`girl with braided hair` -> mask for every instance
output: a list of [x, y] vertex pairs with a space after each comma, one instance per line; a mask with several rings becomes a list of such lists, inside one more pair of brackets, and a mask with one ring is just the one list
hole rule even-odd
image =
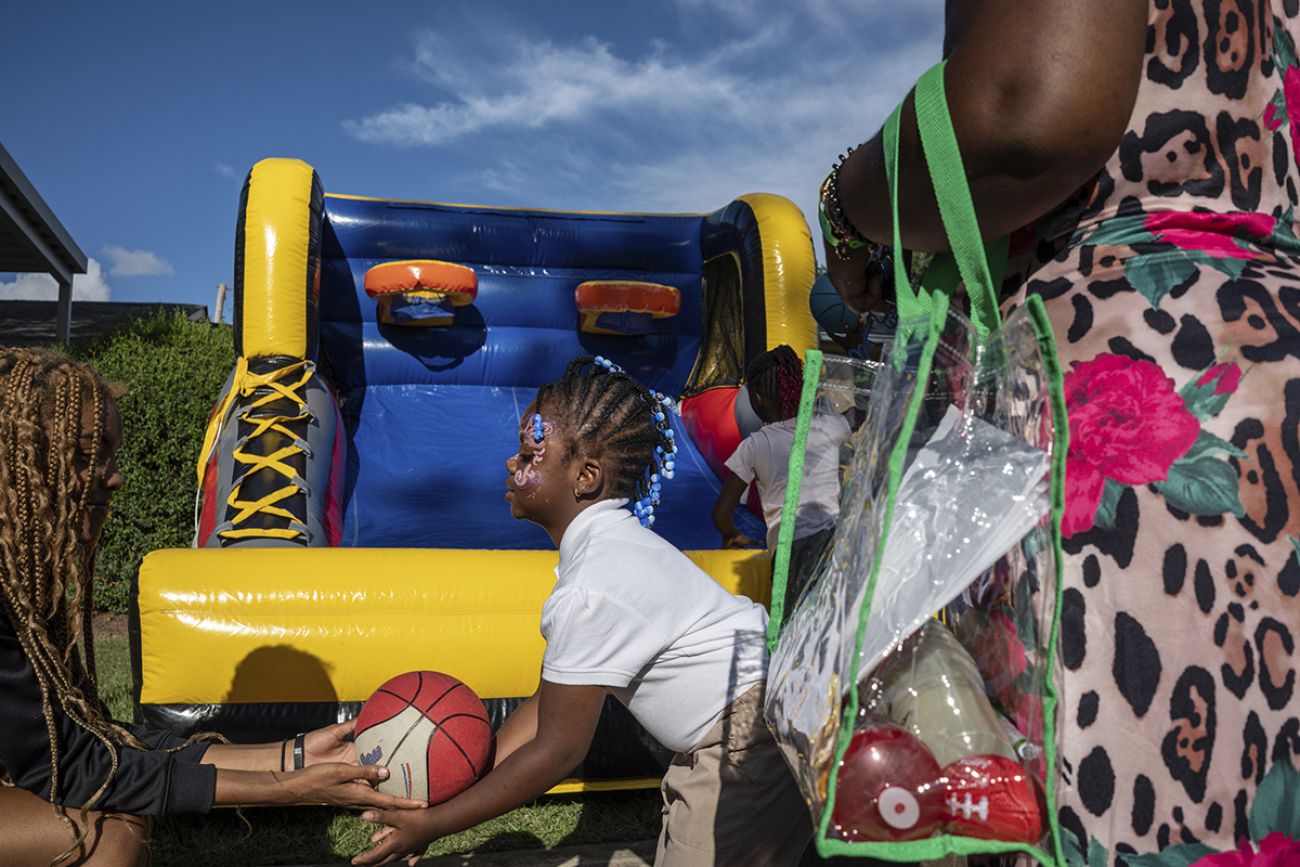
[[386, 775], [356, 765], [347, 738], [351, 723], [335, 725], [301, 736], [290, 761], [287, 744], [235, 746], [179, 737], [114, 722], [97, 695], [90, 606], [95, 551], [115, 493], [125, 482], [115, 462], [122, 435], [120, 415], [109, 389], [92, 367], [47, 350], [0, 348], [0, 709], [0, 836], [4, 865], [133, 865], [144, 861], [148, 815], [206, 810], [215, 804], [328, 803], [351, 806], [425, 806], [380, 794], [368, 784]]
[[[785, 498], [788, 468], [803, 382], [803, 365], [797, 353], [789, 346], [784, 344], [755, 357], [746, 370], [749, 402], [764, 425], [744, 439], [724, 464], [731, 473], [726, 479], [712, 511], [713, 520], [723, 539], [723, 548], [748, 547], [759, 544], [736, 529], [732, 515], [750, 484], [756, 482], [767, 531], [766, 543], [769, 550], [775, 550]], [[785, 610], [796, 601], [833, 532], [839, 509], [839, 452], [851, 432], [847, 419], [835, 413], [815, 414], [811, 420], [807, 440], [804, 475], [796, 517]]]
[[811, 834], [807, 808], [761, 716], [768, 660], [765, 647], [766, 611], [750, 600], [730, 594], [651, 528], [674, 471], [675, 440], [669, 399], [642, 386], [616, 364], [598, 356], [571, 361], [562, 378], [541, 388], [520, 422], [518, 452], [506, 461], [506, 495], [513, 517], [539, 524], [559, 550], [556, 584], [541, 613], [541, 631], [546, 641], [539, 687], [507, 720], [495, 737], [494, 767], [481, 781], [453, 799], [421, 811], [369, 811], [362, 818], [386, 825], [372, 838], [378, 845], [352, 863], [381, 865], [404, 856], [412, 866], [431, 841], [490, 819], [537, 797], [567, 776], [586, 756], [607, 694], [613, 694], [654, 738], [677, 754], [661, 784], [664, 817], [655, 863], [661, 867], [701, 865], [796, 865]]

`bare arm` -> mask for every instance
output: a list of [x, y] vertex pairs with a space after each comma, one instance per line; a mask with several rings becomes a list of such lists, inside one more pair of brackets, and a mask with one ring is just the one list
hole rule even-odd
[[[259, 771], [292, 771], [295, 765], [293, 755], [294, 744], [292, 739], [262, 744], [214, 744], [206, 750], [201, 761], [223, 769]], [[357, 763], [353, 745], [350, 738], [355, 728], [355, 719], [307, 732], [304, 739], [304, 767], [327, 762]]]
[[375, 766], [361, 766], [338, 763], [326, 763], [291, 772], [217, 769], [213, 803], [221, 805], [263, 806], [301, 804], [325, 804], [349, 807], [376, 807], [418, 810], [426, 806], [424, 802], [398, 798], [376, 791], [373, 786], [390, 775], [387, 768]]
[[480, 782], [445, 803], [419, 811], [368, 811], [361, 818], [388, 826], [371, 838], [378, 846], [353, 860], [354, 864], [384, 864], [398, 858], [422, 854], [432, 840], [465, 829], [502, 814], [541, 795], [576, 767], [589, 749], [606, 692], [605, 687], [560, 685], [543, 680], [537, 694], [512, 714], [511, 720], [523, 710], [526, 716], [507, 737], [507, 747], [534, 724], [528, 717], [535, 716], [536, 737], [510, 750]]
[[726, 478], [712, 510], [712, 519], [723, 539], [723, 548], [740, 548], [754, 546], [756, 542], [738, 531], [734, 524], [733, 515], [734, 510], [739, 504], [748, 484], [733, 473]]
[[539, 687], [537, 691], [512, 712], [494, 737], [493, 768], [497, 767], [519, 748], [536, 739], [538, 730], [538, 719]]
[[[1147, 10], [1146, 0], [968, 0], [951, 4], [946, 26], [948, 64], [945, 80], [950, 112], [965, 164], [977, 215], [986, 238], [1001, 237], [1053, 208], [1096, 173], [1118, 146], [1132, 111], [1141, 77]], [[902, 113], [900, 133], [900, 213], [905, 248], [935, 252], [948, 248], [917, 133], [914, 102], [909, 94]], [[846, 216], [862, 234], [880, 243], [893, 243], [880, 133], [849, 157], [841, 170], [839, 190]], [[863, 253], [844, 263], [827, 250], [829, 275], [848, 305], [863, 311], [877, 302], [878, 287], [868, 286]]]

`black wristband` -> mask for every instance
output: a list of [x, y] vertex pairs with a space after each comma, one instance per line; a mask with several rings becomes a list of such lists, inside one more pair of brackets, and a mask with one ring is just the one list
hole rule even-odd
[[286, 739], [281, 742], [281, 763], [280, 772], [287, 772], [286, 761], [286, 754], [289, 741]]
[[294, 770], [301, 770], [304, 768], [305, 748], [305, 733], [299, 733], [294, 740], [293, 754]]

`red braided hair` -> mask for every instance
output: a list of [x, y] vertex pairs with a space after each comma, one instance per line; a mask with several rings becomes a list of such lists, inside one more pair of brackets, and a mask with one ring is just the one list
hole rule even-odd
[[779, 421], [795, 417], [798, 413], [803, 381], [803, 366], [798, 354], [788, 345], [782, 344], [754, 358], [746, 370], [749, 391], [777, 409], [778, 417], [772, 421]]

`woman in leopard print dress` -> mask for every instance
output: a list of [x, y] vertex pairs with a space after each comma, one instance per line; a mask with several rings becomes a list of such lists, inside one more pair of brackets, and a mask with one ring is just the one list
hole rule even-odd
[[[988, 0], [951, 5], [947, 26], [948, 94], [982, 226], [990, 237], [1013, 232], [1003, 312], [1035, 293], [1047, 303], [1064, 369], [1072, 441], [1067, 461], [1066, 572], [1059, 647], [1062, 691], [1057, 729], [1063, 769], [1057, 804], [1067, 850], [1117, 864], [1129, 855], [1185, 844], [1190, 859], [1260, 835], [1264, 817], [1287, 812], [1263, 777], [1273, 766], [1293, 784], [1300, 755], [1300, 696], [1296, 696], [1300, 629], [1300, 247], [1294, 216], [1300, 197], [1300, 59], [1300, 0], [1115, 0], [1012, 2]], [[878, 136], [851, 156], [840, 173], [844, 212], [863, 235], [883, 242], [890, 234]], [[925, 174], [910, 109], [902, 133], [904, 244], [934, 250], [944, 242], [931, 193], [905, 186]], [[860, 257], [846, 262], [827, 251], [831, 277], [847, 301], [861, 309], [877, 301], [879, 281]]]

